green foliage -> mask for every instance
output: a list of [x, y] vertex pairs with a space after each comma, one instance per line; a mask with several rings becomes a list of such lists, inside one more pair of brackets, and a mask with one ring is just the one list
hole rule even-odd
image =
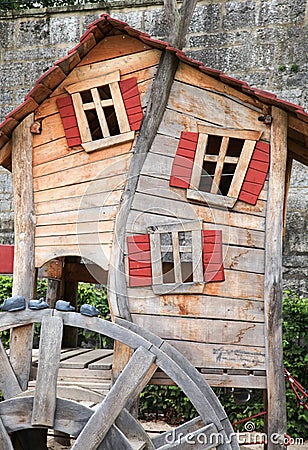
[[189, 400], [184, 394], [178, 386], [166, 386], [148, 385], [140, 395], [139, 417], [144, 420], [164, 418], [166, 420], [171, 424], [178, 424], [198, 416], [197, 412]]
[[299, 66], [296, 64], [292, 64], [290, 67], [290, 71], [294, 73], [298, 73], [299, 69]]
[[286, 66], [283, 64], [282, 64], [278, 66], [278, 71], [280, 72], [284, 72], [286, 70]]

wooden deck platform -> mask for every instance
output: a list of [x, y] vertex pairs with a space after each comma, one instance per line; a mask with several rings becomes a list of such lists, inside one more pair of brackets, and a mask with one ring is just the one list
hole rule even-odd
[[[98, 349], [76, 348], [74, 349], [64, 349], [61, 351], [60, 366], [58, 376], [58, 385], [63, 387], [78, 386], [85, 388], [90, 389], [105, 395], [110, 388], [111, 382], [111, 372], [113, 360], [113, 349]], [[246, 387], [247, 374], [255, 379], [255, 388], [264, 388], [264, 384], [266, 380], [265, 371], [233, 370], [217, 370], [202, 368], [197, 369], [211, 386], [218, 386], [222, 383], [226, 384], [229, 377], [239, 382], [234, 387]], [[162, 371], [158, 369], [153, 376], [151, 380], [151, 384], [161, 384], [166, 385], [175, 384]], [[38, 349], [34, 349], [33, 351], [30, 387], [34, 387], [36, 377], [38, 362]]]

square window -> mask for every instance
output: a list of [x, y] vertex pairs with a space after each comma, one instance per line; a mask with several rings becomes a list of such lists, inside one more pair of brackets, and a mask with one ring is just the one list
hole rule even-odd
[[151, 263], [152, 267], [153, 287], [154, 293], [162, 295], [168, 293], [198, 293], [203, 291], [204, 283], [203, 263], [202, 254], [202, 221], [197, 220], [188, 222], [149, 227], [148, 231], [150, 235]]
[[71, 94], [81, 138], [81, 144], [84, 149], [89, 152], [132, 140], [134, 139], [134, 133], [131, 129], [119, 85], [120, 77], [120, 70], [104, 75], [76, 83], [65, 88]]
[[198, 124], [198, 128], [199, 134], [195, 158], [193, 166], [189, 189], [187, 191], [187, 198], [193, 200], [199, 201], [218, 206], [233, 207], [238, 197], [249, 164], [256, 142], [260, 139], [262, 132], [251, 130], [240, 130], [214, 127]]

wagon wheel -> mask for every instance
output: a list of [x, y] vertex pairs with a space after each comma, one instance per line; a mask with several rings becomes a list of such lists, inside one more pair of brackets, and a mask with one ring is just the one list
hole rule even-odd
[[[0, 387], [6, 400], [0, 403], [0, 447], [6, 450], [13, 450], [9, 434], [22, 429], [47, 428], [53, 429], [72, 435], [76, 440], [71, 450], [110, 450], [159, 449], [163, 450], [191, 448], [192, 439], [196, 449], [208, 449], [216, 447], [222, 450], [238, 449], [238, 445], [233, 433], [233, 429], [219, 401], [207, 383], [193, 366], [176, 350], [157, 336], [125, 320], [118, 319], [116, 324], [97, 318], [84, 316], [77, 313], [64, 313], [53, 310], [33, 311], [25, 310], [14, 314], [0, 313], [0, 331], [19, 326], [42, 322], [37, 377], [35, 392], [21, 396], [21, 390], [3, 347], [0, 347]], [[60, 360], [63, 325], [90, 330], [117, 340], [133, 349], [133, 355], [105, 398], [100, 402], [95, 411], [72, 400], [57, 397], [57, 378]], [[161, 369], [180, 387], [199, 413], [199, 417], [169, 432], [151, 440], [141, 426], [128, 412], [132, 404], [149, 380], [157, 368]], [[135, 446], [137, 439], [139, 446]]]

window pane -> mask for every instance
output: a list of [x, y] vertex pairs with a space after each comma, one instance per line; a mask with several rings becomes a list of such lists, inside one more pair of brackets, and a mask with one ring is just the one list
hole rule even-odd
[[163, 279], [163, 283], [175, 283], [174, 269], [174, 265], [173, 262], [164, 262], [162, 263]]
[[105, 85], [98, 88], [98, 90], [101, 100], [111, 99], [111, 94], [110, 90], [109, 85]]
[[222, 137], [220, 136], [209, 135], [208, 137], [208, 141], [206, 150], [206, 154], [213, 155], [218, 155], [219, 153], [222, 140]]
[[204, 161], [202, 173], [200, 179], [199, 190], [206, 192], [210, 192], [215, 171], [216, 166], [216, 162], [212, 162]]
[[105, 117], [108, 125], [109, 131], [111, 136], [114, 136], [120, 134], [120, 131], [118, 123], [116, 116], [114, 107], [112, 106], [108, 106], [110, 107], [105, 107], [104, 110]]
[[172, 244], [172, 234], [170, 233], [161, 233], [160, 235], [161, 241], [161, 245], [167, 246], [165, 245], [171, 246]]
[[231, 184], [236, 167], [236, 164], [231, 164], [225, 163], [223, 167], [223, 169], [220, 183], [219, 188], [219, 190], [222, 195], [227, 195]]
[[173, 252], [162, 252], [162, 261], [165, 262], [173, 262], [174, 260], [173, 256]]
[[193, 282], [193, 274], [192, 263], [190, 262], [186, 262], [181, 264], [182, 278], [183, 283], [186, 283]]
[[180, 258], [181, 262], [191, 262], [192, 260], [192, 253], [190, 252], [182, 252], [184, 253], [180, 253]]
[[90, 130], [92, 138], [92, 140], [96, 140], [104, 138], [103, 137], [96, 110], [87, 110], [85, 112]]
[[227, 152], [227, 156], [236, 157], [240, 157], [242, 149], [244, 144], [244, 140], [242, 139], [230, 138]]
[[88, 90], [80, 92], [83, 104], [84, 103], [89, 103], [93, 101], [92, 95], [90, 90]]
[[192, 233], [189, 231], [185, 231], [187, 232], [179, 232], [179, 245], [182, 246], [190, 246], [192, 242]]

